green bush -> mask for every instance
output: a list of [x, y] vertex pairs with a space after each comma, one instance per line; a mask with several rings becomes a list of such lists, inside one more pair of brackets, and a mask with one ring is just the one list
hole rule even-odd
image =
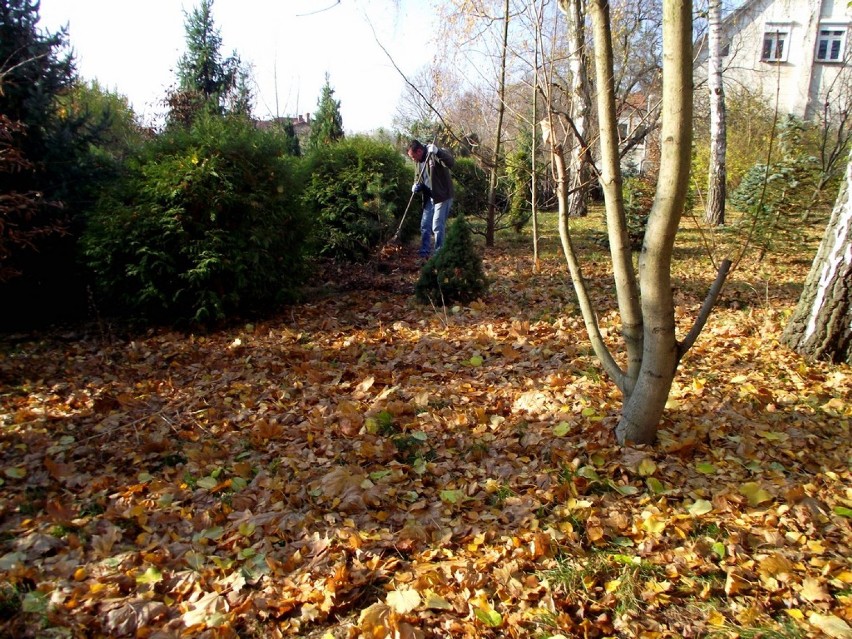
[[443, 247], [423, 266], [420, 277], [415, 286], [415, 295], [420, 302], [441, 305], [456, 302], [468, 302], [484, 294], [488, 288], [488, 283], [483, 271], [481, 258], [473, 243], [471, 229], [463, 215], [457, 215], [449, 225]]
[[199, 117], [190, 129], [173, 129], [143, 147], [138, 156], [128, 161], [124, 174], [105, 190], [91, 213], [83, 241], [85, 260], [94, 273], [98, 298], [112, 311], [148, 321], [182, 323], [210, 323], [241, 313], [259, 311], [291, 298], [304, 274], [304, 246], [309, 227], [300, 205], [300, 180], [294, 159], [285, 157], [286, 139], [280, 134], [258, 131], [247, 118]]
[[453, 175], [455, 195], [452, 209], [456, 213], [470, 218], [483, 215], [488, 207], [487, 195], [488, 189], [488, 174], [471, 158], [457, 158], [452, 171]]
[[[362, 136], [356, 136], [314, 149], [307, 158], [308, 181], [304, 193], [304, 205], [316, 218], [315, 234], [312, 239], [312, 252], [318, 255], [350, 261], [362, 260], [369, 256], [376, 247], [393, 235], [411, 195], [410, 186], [414, 180], [406, 161], [393, 147]], [[409, 239], [419, 226], [419, 214], [410, 210], [400, 239]]]
[[[808, 125], [795, 118], [788, 116], [779, 123], [778, 159], [769, 164], [757, 163], [746, 172], [739, 186], [733, 193], [730, 200], [732, 206], [745, 214], [740, 222], [741, 227], [753, 236], [755, 243], [761, 248], [760, 255], [779, 246], [797, 246], [803, 241], [805, 228], [804, 221], [811, 209], [818, 206], [819, 191], [833, 180], [823, 175], [819, 160], [814, 150], [813, 131]], [[825, 184], [820, 185], [824, 177]]]

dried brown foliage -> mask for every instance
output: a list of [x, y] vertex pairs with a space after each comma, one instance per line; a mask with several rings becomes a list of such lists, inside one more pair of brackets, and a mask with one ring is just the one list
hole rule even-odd
[[[389, 251], [363, 269], [318, 276], [317, 297], [273, 319], [201, 336], [158, 331], [125, 339], [67, 335], [6, 337], [0, 360], [0, 634], [17, 637], [46, 636], [47, 630], [79, 637], [738, 637], [852, 637], [852, 475], [849, 449], [852, 383], [849, 367], [805, 363], [777, 341], [807, 270], [807, 260], [778, 259], [770, 272], [736, 271], [716, 313], [682, 367], [656, 447], [619, 448], [612, 434], [621, 401], [592, 358], [560, 258], [545, 256], [540, 273], [531, 274], [527, 244], [486, 252], [484, 266], [494, 280], [487, 298], [464, 307], [432, 309], [412, 302], [416, 270], [405, 253]], [[687, 329], [713, 270], [686, 252], [679, 263], [679, 312]], [[613, 284], [602, 259], [587, 274], [601, 300]], [[601, 317], [613, 338], [619, 326], [612, 310]]]

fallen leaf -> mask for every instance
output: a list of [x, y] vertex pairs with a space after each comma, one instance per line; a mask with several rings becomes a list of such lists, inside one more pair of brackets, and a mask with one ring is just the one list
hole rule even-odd
[[397, 590], [389, 592], [386, 599], [387, 605], [399, 614], [406, 614], [416, 609], [421, 603], [421, 596], [415, 589], [407, 589], [405, 590]]
[[825, 615], [813, 612], [808, 619], [809, 623], [833, 639], [852, 639], [852, 628], [842, 619], [834, 615]]

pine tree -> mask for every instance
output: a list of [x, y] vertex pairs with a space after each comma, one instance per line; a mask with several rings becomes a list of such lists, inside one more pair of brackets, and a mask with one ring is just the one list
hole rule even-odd
[[342, 118], [340, 111], [340, 101], [334, 100], [334, 91], [331, 87], [328, 73], [326, 73], [324, 86], [318, 104], [318, 109], [311, 126], [309, 141], [309, 147], [313, 149], [323, 145], [330, 144], [344, 138], [344, 132]]

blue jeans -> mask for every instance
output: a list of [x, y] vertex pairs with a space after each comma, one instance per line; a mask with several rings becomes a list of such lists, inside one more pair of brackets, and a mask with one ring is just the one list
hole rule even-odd
[[446, 223], [453, 202], [452, 198], [436, 204], [430, 198], [424, 204], [421, 220], [420, 231], [421, 229], [421, 243], [419, 255], [423, 257], [427, 257], [431, 255], [432, 240], [434, 236], [435, 253], [443, 247]]

